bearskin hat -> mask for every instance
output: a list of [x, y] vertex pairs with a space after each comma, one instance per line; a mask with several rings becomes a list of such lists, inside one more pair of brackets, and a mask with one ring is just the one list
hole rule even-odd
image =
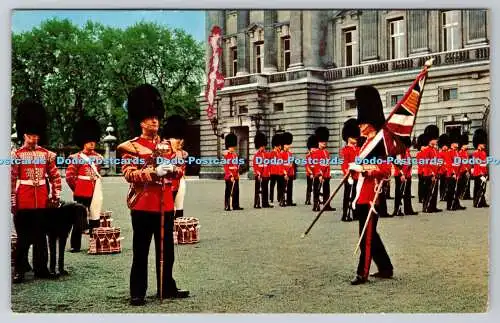
[[461, 132], [459, 128], [452, 128], [452, 129], [449, 134], [449, 142], [450, 144], [455, 143], [460, 144], [461, 142]]
[[236, 147], [237, 145], [237, 136], [233, 133], [231, 133], [225, 136], [225, 145], [226, 149], [230, 148], [231, 147]]
[[24, 134], [31, 134], [39, 136], [39, 145], [45, 144], [46, 138], [47, 118], [45, 109], [42, 104], [31, 99], [27, 99], [19, 104], [17, 108], [16, 119], [16, 127], [17, 133], [19, 140], [23, 141]]
[[424, 132], [427, 136], [427, 140], [429, 141], [438, 139], [439, 137], [439, 128], [435, 125], [429, 125], [425, 128]]
[[162, 137], [165, 138], [170, 138], [183, 139], [185, 138], [185, 134], [187, 127], [187, 123], [185, 119], [181, 116], [177, 115], [173, 115], [173, 116], [168, 117], [162, 129]]
[[99, 122], [95, 118], [91, 117], [82, 117], [75, 125], [73, 135], [73, 142], [82, 149], [87, 142], [99, 142], [101, 137], [101, 130]]
[[475, 131], [473, 137], [473, 147], [477, 149], [479, 144], [487, 144], [487, 134], [485, 130], [480, 128]]
[[428, 144], [427, 134], [424, 133], [424, 134], [419, 135], [417, 139], [417, 145], [416, 149], [419, 150], [422, 148], [420, 147], [427, 146]]
[[315, 131], [316, 139], [317, 137], [318, 142], [327, 142], [329, 138], [329, 130], [325, 127], [318, 127]]
[[467, 133], [465, 133], [461, 135], [460, 140], [460, 146], [464, 145], [468, 145], [469, 143], [469, 137]]
[[441, 134], [443, 135], [439, 136], [438, 143], [438, 147], [441, 148], [444, 146], [449, 146], [449, 136], [446, 134]]
[[307, 141], [307, 148], [309, 149], [314, 148], [318, 148], [318, 141], [315, 135], [310, 135]]
[[293, 136], [290, 132], [286, 132], [282, 134], [282, 144], [285, 145], [291, 145], [293, 141]]
[[284, 140], [282, 138], [283, 134], [281, 133], [276, 133], [272, 138], [272, 146], [274, 147], [283, 145], [282, 141]]
[[343, 126], [342, 133], [342, 137], [345, 142], [347, 142], [349, 137], [350, 138], [355, 138], [357, 139], [360, 135], [360, 131], [358, 125], [357, 119], [351, 118], [346, 121]]
[[383, 107], [381, 99], [378, 91], [375, 87], [371, 86], [360, 86], [355, 91], [355, 96], [357, 107], [358, 116], [357, 117], [358, 124], [368, 123], [372, 125], [377, 131], [380, 130], [385, 122], [385, 117], [383, 111]]
[[149, 117], [157, 117], [159, 121], [163, 118], [165, 111], [160, 92], [153, 86], [149, 84], [143, 84], [133, 89], [128, 96], [127, 105], [128, 119], [131, 132], [135, 137], [141, 133], [140, 123], [145, 119]]
[[411, 138], [408, 136], [403, 136], [401, 137], [401, 141], [405, 146], [406, 148], [410, 148], [412, 143], [411, 142]]
[[365, 143], [367, 138], [362, 136], [360, 136], [357, 141], [357, 146], [361, 148], [364, 144]]
[[267, 138], [264, 133], [260, 132], [257, 132], [254, 138], [254, 141], [255, 149], [258, 149], [263, 146], [267, 146]]

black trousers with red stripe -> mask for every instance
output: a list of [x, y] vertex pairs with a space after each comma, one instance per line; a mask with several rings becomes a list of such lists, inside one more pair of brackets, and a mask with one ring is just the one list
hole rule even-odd
[[[371, 262], [373, 260], [378, 268], [379, 272], [393, 271], [393, 266], [381, 239], [376, 230], [378, 220], [378, 216], [372, 213], [364, 235], [360, 245], [360, 250], [361, 252], [357, 270], [357, 274], [363, 278], [368, 279]], [[354, 211], [359, 220], [359, 234], [361, 234], [368, 216], [369, 208], [369, 204], [357, 204]]]

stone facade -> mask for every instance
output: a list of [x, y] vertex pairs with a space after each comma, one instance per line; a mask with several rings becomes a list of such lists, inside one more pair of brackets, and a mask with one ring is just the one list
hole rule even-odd
[[[443, 131], [466, 114], [470, 121], [470, 134], [482, 124], [490, 93], [490, 13], [485, 9], [451, 11], [429, 10], [388, 10], [260, 11], [238, 10], [207, 11], [207, 31], [217, 24], [224, 30], [222, 73], [226, 76], [225, 86], [217, 95], [218, 134], [234, 132], [239, 136], [239, 155], [251, 159], [254, 152], [253, 139], [259, 122], [259, 130], [267, 134], [269, 143], [273, 134], [279, 130], [289, 131], [294, 135], [293, 152], [300, 157], [305, 155], [307, 137], [319, 126], [327, 126], [330, 131], [329, 151], [335, 156], [343, 144], [340, 134], [343, 122], [350, 117], [357, 117], [353, 102], [355, 87], [367, 84], [376, 86], [382, 98], [386, 115], [390, 112], [394, 104], [408, 88], [427, 59], [435, 57], [434, 65], [430, 71], [413, 135], [419, 135], [428, 124], [435, 124]], [[221, 157], [225, 141], [215, 136], [205, 112], [206, 103], [200, 95], [201, 122], [201, 157]], [[200, 177], [220, 177], [222, 167], [201, 166]], [[299, 167], [299, 173], [303, 175], [304, 167]]]

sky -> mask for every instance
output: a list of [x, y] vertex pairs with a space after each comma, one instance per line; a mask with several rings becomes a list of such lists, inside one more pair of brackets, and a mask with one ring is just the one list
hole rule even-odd
[[206, 41], [205, 30], [205, 11], [160, 10], [14, 10], [12, 13], [12, 31], [16, 33], [30, 30], [34, 27], [39, 26], [44, 20], [56, 17], [62, 19], [68, 19], [77, 25], [82, 26], [89, 20], [118, 28], [125, 28], [143, 20], [150, 22], [154, 22], [174, 28], [179, 28], [183, 29], [197, 40], [202, 41]]

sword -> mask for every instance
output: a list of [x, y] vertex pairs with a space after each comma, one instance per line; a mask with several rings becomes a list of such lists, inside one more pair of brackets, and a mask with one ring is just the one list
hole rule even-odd
[[406, 180], [401, 184], [400, 193], [401, 198], [400, 200], [399, 206], [398, 208], [397, 213], [398, 215], [401, 211], [402, 204], [404, 203], [404, 194], [406, 186], [407, 180]]
[[434, 193], [437, 182], [436, 178], [433, 175], [432, 185], [430, 193], [424, 201], [423, 211], [427, 213], [429, 206], [431, 200]]
[[349, 201], [348, 205], [347, 216], [348, 220], [350, 218], [352, 219], [353, 217], [351, 213], [352, 213], [352, 200], [351, 202], [352, 193], [354, 185], [354, 181], [353, 184], [350, 185]]

